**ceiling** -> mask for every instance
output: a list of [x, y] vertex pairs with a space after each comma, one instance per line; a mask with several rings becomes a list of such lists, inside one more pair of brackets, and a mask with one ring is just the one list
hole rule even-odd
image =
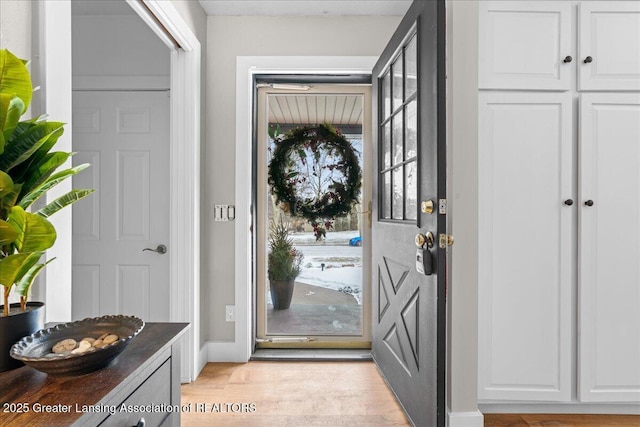
[[277, 94], [268, 96], [269, 114], [269, 122], [282, 125], [291, 124], [317, 124], [327, 122], [336, 125], [362, 125], [362, 95], [299, 95]]
[[247, 16], [258, 16], [262, 15], [277, 16], [287, 15], [298, 16], [308, 16], [312, 15], [327, 16], [343, 16], [347, 15], [362, 16], [375, 16], [382, 15], [403, 16], [413, 1], [397, 0], [268, 0], [198, 0], [208, 15]]

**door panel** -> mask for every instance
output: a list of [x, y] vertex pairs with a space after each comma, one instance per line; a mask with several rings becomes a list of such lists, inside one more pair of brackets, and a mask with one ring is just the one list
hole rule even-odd
[[483, 1], [479, 3], [480, 13], [480, 40], [479, 87], [483, 89], [523, 89], [570, 90], [570, 82], [571, 62], [563, 62], [567, 56], [571, 56], [571, 39], [572, 35], [571, 20], [571, 2], [559, 1]]
[[373, 320], [372, 351], [375, 360], [414, 426], [443, 426], [445, 414], [444, 400], [446, 249], [439, 249], [437, 239], [431, 248], [425, 247], [422, 257], [432, 260], [434, 275], [419, 274], [416, 266], [417, 248], [414, 242], [416, 234], [430, 232], [435, 236], [445, 232], [445, 212], [421, 213], [420, 201], [432, 200], [435, 205], [446, 196], [444, 143], [444, 2], [416, 1], [410, 8], [373, 70], [374, 140], [377, 177], [374, 181], [374, 194], [378, 197], [374, 212], [372, 260], [373, 298], [374, 315]]
[[[640, 6], [639, 2], [621, 1], [582, 1], [579, 6], [579, 53], [578, 62], [579, 90], [640, 90]], [[587, 57], [591, 57], [591, 62], [584, 62]]]
[[[574, 249], [575, 234], [573, 227], [575, 216], [573, 169], [571, 93], [481, 93], [480, 97], [479, 120], [479, 220], [481, 245], [479, 255], [479, 399], [567, 401], [571, 398], [571, 317]], [[565, 204], [570, 198], [572, 205]]]
[[[74, 112], [73, 121], [75, 164], [89, 162], [93, 166], [85, 173], [74, 177], [76, 186], [96, 189], [96, 195], [73, 205], [73, 302], [72, 313], [74, 319], [109, 314], [134, 314], [146, 321], [169, 321], [169, 257], [171, 252], [169, 242], [169, 99], [166, 92], [82, 92], [74, 92]], [[156, 249], [159, 244], [167, 245], [170, 251], [165, 254], [142, 250], [146, 248]]]
[[579, 399], [586, 402], [640, 402], [640, 249], [640, 172], [638, 168], [640, 161], [640, 94], [582, 94], [581, 98], [580, 125], [580, 197], [578, 205], [580, 216], [579, 267], [579, 331]]

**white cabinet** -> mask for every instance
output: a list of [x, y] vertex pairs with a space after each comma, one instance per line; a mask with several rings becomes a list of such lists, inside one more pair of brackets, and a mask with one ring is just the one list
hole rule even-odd
[[640, 2], [634, 1], [584, 1], [579, 4], [579, 34], [578, 41], [579, 53], [577, 62], [579, 81], [579, 90], [640, 90]]
[[571, 90], [571, 80], [578, 76], [578, 91], [626, 90], [640, 90], [640, 1], [578, 1], [560, 0], [556, 1], [481, 1], [480, 6], [479, 49], [479, 89], [563, 90]]
[[575, 255], [572, 207], [564, 204], [565, 200], [572, 199], [574, 174], [573, 165], [571, 95], [567, 93], [516, 93], [486, 92], [480, 94], [479, 124], [479, 201], [480, 246], [479, 253], [479, 321], [480, 325], [479, 382], [481, 399], [568, 401], [571, 395], [571, 311], [564, 308], [571, 307], [572, 259]]
[[581, 94], [580, 105], [580, 163], [579, 230], [580, 241], [579, 270], [579, 324], [579, 400], [587, 402], [640, 402], [640, 94]]
[[[640, 403], [640, 91], [640, 1], [491, 1], [480, 3], [479, 112], [479, 383], [478, 398], [484, 402]], [[566, 55], [572, 56], [572, 62], [561, 62]]]
[[479, 84], [481, 89], [539, 89], [568, 90], [570, 86], [570, 62], [564, 62], [566, 57], [571, 55], [571, 2], [553, 1], [482, 1], [480, 5], [480, 45]]

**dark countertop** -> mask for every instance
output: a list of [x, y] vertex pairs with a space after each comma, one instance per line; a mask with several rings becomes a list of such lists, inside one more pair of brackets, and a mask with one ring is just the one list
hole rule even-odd
[[[84, 375], [72, 377], [50, 377], [30, 367], [26, 366], [10, 371], [0, 373], [0, 423], [3, 427], [14, 426], [64, 426], [79, 422], [78, 424], [96, 425], [110, 413], [82, 413], [82, 406], [108, 405], [117, 405], [159, 366], [170, 357], [172, 344], [186, 332], [190, 325], [186, 323], [146, 323], [144, 329], [110, 365], [100, 370]], [[22, 413], [16, 412], [22, 408]]]

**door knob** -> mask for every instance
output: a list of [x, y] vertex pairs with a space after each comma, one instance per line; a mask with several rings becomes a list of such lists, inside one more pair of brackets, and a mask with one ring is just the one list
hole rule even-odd
[[574, 202], [572, 199], [568, 199], [564, 201], [564, 204], [568, 206], [572, 206]]
[[583, 62], [586, 64], [590, 63], [594, 60], [593, 59], [591, 56], [587, 56], [584, 60]]
[[432, 214], [434, 210], [434, 202], [431, 200], [426, 200], [421, 203], [421, 212], [424, 213], [428, 214]]
[[564, 63], [568, 63], [572, 62], [573, 59], [572, 56], [566, 56], [563, 61]]
[[591, 206], [595, 205], [594, 204], [594, 201], [592, 200], [587, 200], [586, 202], [585, 200], [585, 205], [590, 207]]
[[142, 250], [145, 251], [150, 251], [155, 252], [159, 254], [163, 254], [167, 253], [167, 248], [165, 245], [159, 244], [155, 249], [151, 248], [146, 248]]
[[428, 248], [429, 248], [433, 247], [434, 241], [434, 237], [433, 233], [430, 231], [425, 234], [419, 233], [415, 236], [415, 243], [417, 247], [421, 248], [426, 244]]

